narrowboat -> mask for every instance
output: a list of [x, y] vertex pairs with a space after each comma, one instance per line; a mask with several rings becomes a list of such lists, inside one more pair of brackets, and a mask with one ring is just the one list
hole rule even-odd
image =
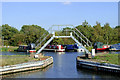
[[120, 51], [120, 43], [112, 45], [109, 47], [110, 52], [111, 51]]
[[64, 52], [65, 50], [63, 46], [61, 45], [48, 45], [45, 47], [46, 48], [42, 50], [45, 51], [51, 51], [54, 52], [52, 51], [57, 52]]
[[85, 50], [80, 46], [76, 43], [74, 45], [74, 51], [81, 52], [85, 52]]
[[94, 44], [93, 48], [97, 51], [108, 51], [110, 46], [111, 45], [105, 45], [101, 42], [98, 42], [94, 43]]
[[65, 50], [66, 51], [74, 51], [74, 45], [66, 45]]
[[36, 52], [35, 48], [35, 44], [31, 43], [32, 44], [24, 45], [20, 45], [18, 49], [16, 50], [19, 52]]
[[16, 50], [19, 52], [27, 52], [28, 48], [28, 46], [26, 45], [20, 45], [18, 49]]

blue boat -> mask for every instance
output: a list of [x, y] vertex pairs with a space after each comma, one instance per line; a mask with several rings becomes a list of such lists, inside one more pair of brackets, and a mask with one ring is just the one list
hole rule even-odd
[[78, 52], [85, 52], [85, 50], [80, 46], [76, 43], [74, 45], [74, 50]]
[[74, 45], [66, 45], [66, 46], [65, 50], [68, 51], [74, 51]]
[[120, 43], [112, 45], [109, 47], [109, 50], [114, 51], [120, 51]]
[[65, 51], [74, 51], [74, 45], [61, 45], [64, 47]]

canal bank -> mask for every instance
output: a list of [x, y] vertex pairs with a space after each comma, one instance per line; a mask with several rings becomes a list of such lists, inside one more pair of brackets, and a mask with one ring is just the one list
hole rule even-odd
[[[83, 68], [96, 71], [108, 72], [113, 73], [118, 73], [119, 75], [120, 71], [120, 65], [116, 65], [119, 63], [118, 59], [116, 58], [120, 57], [118, 55], [117, 57], [115, 56], [119, 54], [99, 54], [99, 55], [93, 58], [88, 58], [85, 56], [77, 56], [76, 60], [76, 64], [77, 68]], [[115, 61], [114, 60], [113, 58], [115, 58], [115, 60], [116, 60], [118, 61]], [[116, 64], [110, 64], [110, 63], [114, 63]], [[105, 56], [106, 59], [104, 59]], [[113, 60], [112, 62], [111, 60], [112, 60]], [[116, 62], [118, 63], [116, 63], [114, 62]]]
[[20, 64], [19, 64], [7, 66], [4, 66], [0, 68], [0, 75], [7, 74], [20, 72], [33, 70], [38, 69], [42, 69], [48, 66], [53, 63], [53, 57], [50, 57], [44, 60], [40, 61], [29, 62]]

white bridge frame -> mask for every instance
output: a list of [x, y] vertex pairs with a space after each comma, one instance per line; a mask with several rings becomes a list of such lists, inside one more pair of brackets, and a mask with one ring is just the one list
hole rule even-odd
[[70, 36], [55, 36], [55, 32], [52, 33], [53, 35], [42, 47], [38, 50], [36, 54], [39, 54], [51, 41], [55, 38], [72, 38], [77, 44], [78, 42], [78, 45], [82, 47], [86, 52], [87, 54], [91, 54], [90, 53], [78, 40], [74, 37], [73, 36], [71, 31]]

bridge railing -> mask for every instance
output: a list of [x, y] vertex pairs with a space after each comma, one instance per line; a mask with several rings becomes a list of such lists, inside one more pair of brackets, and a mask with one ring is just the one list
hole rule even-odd
[[48, 32], [43, 33], [43, 34], [36, 42], [36, 47], [34, 48], [41, 48], [41, 47], [46, 41], [47, 40], [52, 36], [51, 33], [51, 28], [53, 27], [51, 27], [46, 31]]
[[84, 35], [83, 36], [82, 32], [79, 32], [81, 31], [76, 28], [73, 29], [77, 32], [78, 32], [79, 36], [82, 36], [85, 40], [89, 46], [92, 46], [92, 42]]
[[74, 37], [81, 43], [87, 46], [92, 46], [92, 43], [87, 39], [88, 38], [84, 36], [77, 28], [72, 28], [74, 29], [67, 29], [64, 31], [70, 32], [68, 33], [72, 32]]
[[[87, 37], [84, 36], [77, 28], [72, 25], [52, 25], [47, 31], [49, 32], [45, 32], [36, 42], [37, 45], [36, 48], [41, 48], [53, 35], [52, 34], [54, 31], [55, 35], [56, 36], [70, 36], [70, 32], [72, 32], [74, 37], [83, 45], [90, 46], [92, 46], [92, 44]], [[70, 26], [72, 27], [69, 28], [65, 28], [69, 26]]]

